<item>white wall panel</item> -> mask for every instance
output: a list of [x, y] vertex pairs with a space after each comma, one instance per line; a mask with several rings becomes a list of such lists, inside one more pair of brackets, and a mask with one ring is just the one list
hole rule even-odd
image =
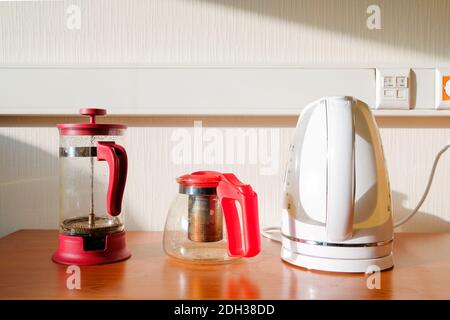
[[[305, 105], [324, 96], [343, 95], [354, 96], [373, 107], [375, 98], [375, 70], [370, 68], [334, 69], [288, 68], [148, 68], [144, 67], [126, 68], [0, 68], [0, 114], [72, 114], [82, 105], [107, 106], [111, 114], [149, 115], [156, 114], [170, 115], [211, 114], [217, 115], [230, 114], [284, 115], [289, 114], [298, 114]], [[431, 110], [434, 106], [434, 98], [424, 102]], [[434, 86], [425, 88], [434, 93]], [[428, 71], [434, 76], [434, 69]]]

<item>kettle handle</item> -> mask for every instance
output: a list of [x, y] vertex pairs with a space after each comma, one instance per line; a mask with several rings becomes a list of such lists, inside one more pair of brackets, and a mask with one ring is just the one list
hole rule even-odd
[[[258, 214], [258, 206], [257, 195], [253, 190], [250, 185], [246, 185], [239, 181], [235, 175], [231, 174], [221, 174], [222, 180], [218, 183], [217, 190], [217, 195], [220, 200], [226, 224], [228, 239], [228, 252], [230, 256], [251, 257], [257, 255], [260, 251], [260, 238]], [[242, 230], [236, 203], [239, 202], [242, 212]]]
[[350, 239], [353, 231], [354, 201], [354, 138], [353, 105], [352, 101], [346, 100], [327, 102], [327, 138], [328, 144], [327, 148], [328, 152], [327, 161], [327, 202], [326, 229], [328, 241], [342, 241]]
[[127, 155], [125, 149], [121, 146], [113, 142], [106, 141], [97, 142], [97, 161], [107, 161], [109, 168], [109, 181], [106, 204], [108, 214], [112, 216], [118, 216], [121, 212], [122, 201], [127, 175]]

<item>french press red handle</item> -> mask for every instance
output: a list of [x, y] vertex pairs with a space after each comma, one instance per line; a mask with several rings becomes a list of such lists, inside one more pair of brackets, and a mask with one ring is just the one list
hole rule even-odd
[[97, 160], [102, 161], [107, 161], [109, 168], [109, 182], [107, 194], [107, 211], [110, 216], [118, 216], [121, 212], [122, 200], [126, 182], [127, 172], [127, 155], [125, 149], [121, 146], [113, 142], [107, 141], [97, 142]]
[[[221, 175], [221, 180], [218, 184], [217, 189], [217, 195], [221, 202], [227, 230], [228, 238], [228, 252], [230, 256], [245, 257], [252, 257], [257, 255], [260, 251], [260, 234], [258, 216], [258, 206], [257, 195], [253, 190], [250, 185], [246, 185], [239, 181], [235, 175], [227, 173]], [[242, 218], [242, 231], [236, 202], [238, 202], [241, 208]]]

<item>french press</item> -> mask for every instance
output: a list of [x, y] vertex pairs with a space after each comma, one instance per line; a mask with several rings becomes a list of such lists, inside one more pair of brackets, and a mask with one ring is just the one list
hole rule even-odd
[[57, 125], [60, 135], [59, 155], [60, 171], [60, 228], [58, 248], [53, 257], [54, 262], [65, 264], [90, 265], [108, 263], [119, 261], [129, 258], [131, 254], [127, 249], [124, 229], [123, 216], [121, 212], [122, 199], [127, 177], [127, 155], [125, 150], [119, 143], [127, 126], [116, 124], [101, 124], [96, 122], [96, 116], [106, 115], [106, 109], [80, 109], [79, 113], [90, 117], [90, 123], [62, 124]]
[[225, 263], [241, 257], [252, 257], [260, 253], [260, 243], [257, 195], [250, 186], [240, 182], [234, 174], [209, 171], [200, 171], [178, 177], [179, 192], [169, 211], [165, 227], [163, 243], [165, 252], [170, 256], [181, 260], [199, 263]]

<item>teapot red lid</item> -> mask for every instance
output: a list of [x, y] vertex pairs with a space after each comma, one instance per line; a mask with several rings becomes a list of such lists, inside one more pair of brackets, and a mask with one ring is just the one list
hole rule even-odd
[[217, 187], [222, 178], [221, 179], [222, 174], [220, 172], [212, 171], [199, 171], [188, 174], [178, 177], [177, 180], [178, 183], [183, 186], [190, 186], [206, 188], [212, 188]]
[[99, 108], [83, 108], [79, 110], [79, 114], [89, 116], [89, 123], [60, 124], [57, 124], [57, 128], [59, 129], [60, 135], [66, 136], [71, 135], [75, 136], [80, 135], [122, 135], [127, 126], [120, 124], [104, 124], [96, 123], [96, 116], [102, 116], [107, 114], [107, 110]]

